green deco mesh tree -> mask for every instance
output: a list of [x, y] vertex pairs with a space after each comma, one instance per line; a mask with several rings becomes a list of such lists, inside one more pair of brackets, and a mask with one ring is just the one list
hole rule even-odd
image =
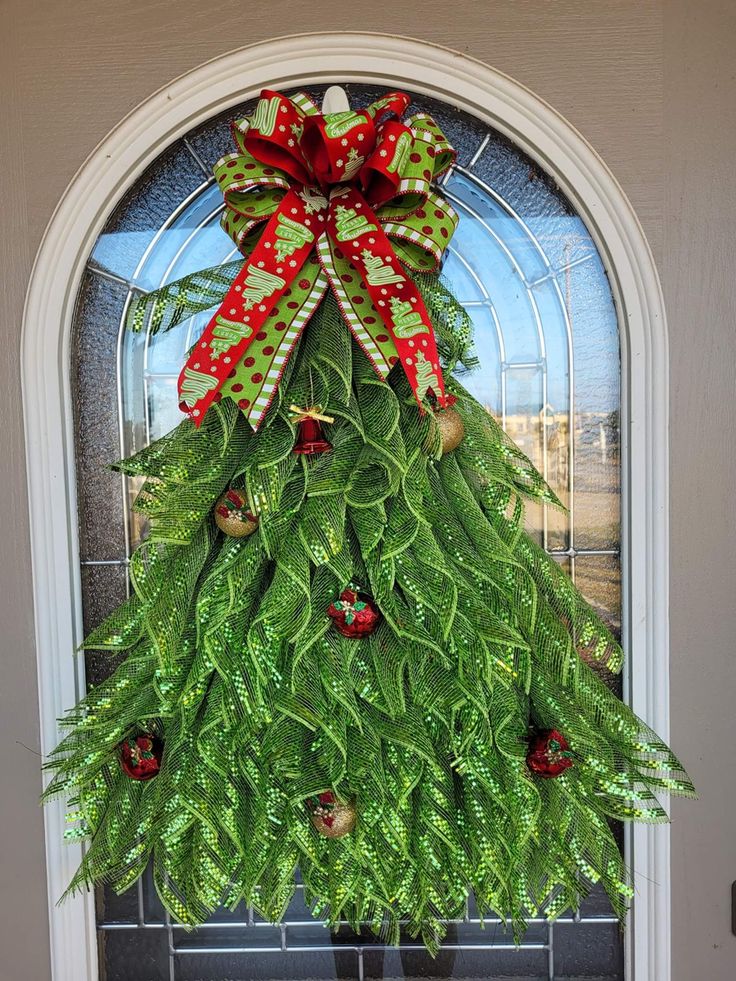
[[[86, 639], [83, 647], [125, 658], [65, 719], [68, 732], [49, 764], [54, 776], [46, 794], [69, 796], [71, 834], [89, 842], [72, 890], [100, 881], [125, 891], [152, 862], [155, 885], [167, 910], [179, 921], [197, 925], [221, 905], [249, 904], [270, 921], [281, 919], [293, 894], [297, 867], [316, 916], [378, 930], [390, 943], [398, 942], [400, 924], [435, 952], [443, 938], [443, 920], [462, 917], [469, 892], [480, 908], [510, 921], [519, 937], [527, 917], [575, 909], [592, 884], [601, 882], [620, 916], [633, 892], [609, 820], [666, 821], [655, 790], [692, 794], [691, 784], [667, 746], [612, 693], [590, 664], [620, 671], [623, 652], [559, 566], [524, 531], [525, 501], [561, 505], [530, 462], [456, 379], [471, 364], [469, 318], [436, 275], [414, 276], [432, 320], [447, 382], [466, 430], [458, 449], [446, 454], [432, 408], [421, 414], [400, 363], [382, 381], [352, 338], [329, 291], [305, 329], [262, 428], [255, 434], [233, 401], [214, 403], [198, 430], [189, 420], [116, 468], [144, 481], [134, 507], [148, 519], [148, 536], [130, 560], [131, 597]], [[220, 301], [238, 265], [190, 277], [140, 300], [131, 325], [164, 331]], [[327, 610], [349, 585], [371, 597], [382, 617], [374, 633], [354, 640], [336, 630]], [[526, 764], [531, 736], [551, 729], [565, 735], [572, 765], [554, 779], [540, 778]], [[335, 421], [324, 428], [333, 451], [315, 456], [296, 455], [293, 406], [320, 405]], [[155, 780], [132, 781], [120, 766], [120, 744], [143, 731], [160, 741], [164, 753]], [[337, 840], [320, 835], [312, 822], [307, 802], [325, 792], [356, 806], [356, 828]], [[229, 487], [242, 491], [259, 526], [248, 538], [227, 537], [214, 524], [215, 503]]]

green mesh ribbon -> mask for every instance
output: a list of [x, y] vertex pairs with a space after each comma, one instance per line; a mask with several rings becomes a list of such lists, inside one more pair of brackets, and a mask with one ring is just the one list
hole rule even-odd
[[[352, 341], [334, 301], [327, 296], [306, 331], [262, 431], [254, 433], [232, 401], [213, 406], [199, 431], [188, 421], [119, 467], [146, 480], [135, 506], [149, 517], [150, 534], [131, 562], [132, 597], [88, 637], [84, 646], [126, 657], [108, 680], [93, 689], [67, 717], [68, 733], [48, 764], [55, 775], [46, 796], [62, 792], [70, 798], [70, 835], [88, 839], [84, 860], [70, 889], [104, 881], [123, 891], [152, 863], [157, 891], [173, 918], [195, 925], [223, 904], [251, 903], [269, 921], [281, 918], [293, 893], [297, 865], [316, 916], [375, 928], [390, 942], [398, 942], [400, 923], [436, 952], [447, 920], [462, 916], [471, 891], [480, 909], [502, 916], [520, 936], [527, 917], [577, 908], [592, 883], [601, 882], [620, 916], [633, 890], [608, 820], [665, 821], [656, 791], [693, 794], [691, 783], [668, 747], [611, 692], [588, 662], [619, 670], [623, 656], [613, 637], [557, 565], [524, 532], [524, 501], [559, 504], [531, 463], [455, 378], [448, 381], [467, 432], [457, 451], [443, 456], [434, 414], [420, 414], [401, 368], [381, 381]], [[146, 298], [132, 315], [164, 330], [217, 300], [227, 283], [211, 270]], [[471, 363], [469, 317], [436, 276], [418, 279], [448, 369]], [[384, 617], [373, 635], [352, 641], [333, 629], [326, 609], [350, 583], [373, 596]], [[534, 779], [525, 763], [529, 727], [560, 729], [570, 744], [574, 765], [555, 780]], [[319, 837], [308, 817], [305, 801], [327, 790], [358, 803], [356, 831], [338, 841]], [[118, 766], [117, 746], [142, 728], [164, 740], [163, 766], [154, 781], [132, 782]], [[310, 459], [295, 455], [290, 405], [318, 404], [336, 420], [327, 430], [334, 451]], [[226, 487], [244, 488], [260, 527], [247, 539], [224, 538], [215, 527], [212, 507]]]

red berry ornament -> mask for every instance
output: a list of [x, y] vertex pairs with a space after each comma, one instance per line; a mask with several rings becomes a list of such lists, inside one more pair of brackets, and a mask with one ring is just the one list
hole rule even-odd
[[156, 776], [160, 769], [163, 750], [163, 743], [156, 737], [146, 734], [141, 734], [129, 737], [120, 744], [120, 764], [124, 773], [133, 780], [146, 781]]
[[569, 744], [563, 735], [557, 730], [552, 729], [540, 732], [533, 736], [530, 742], [527, 758], [527, 764], [531, 772], [539, 777], [550, 778], [557, 777], [573, 765], [572, 755], [569, 751]]
[[338, 631], [345, 636], [351, 638], [366, 636], [374, 631], [381, 617], [380, 612], [369, 596], [348, 588], [341, 593], [339, 600], [333, 602], [327, 611]]

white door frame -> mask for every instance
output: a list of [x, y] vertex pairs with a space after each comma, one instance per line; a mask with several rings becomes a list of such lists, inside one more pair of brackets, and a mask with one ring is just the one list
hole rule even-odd
[[[627, 696], [634, 710], [667, 740], [669, 725], [668, 593], [668, 353], [663, 301], [654, 262], [636, 215], [618, 183], [590, 145], [556, 111], [514, 80], [467, 56], [421, 41], [366, 32], [290, 36], [243, 48], [210, 61], [165, 86], [128, 115], [97, 147], [72, 181], [54, 213], [37, 255], [26, 301], [22, 345], [22, 372], [30, 510], [41, 738], [44, 757], [59, 740], [58, 718], [75, 703], [83, 689], [83, 664], [72, 654], [81, 637], [81, 596], [78, 554], [73, 426], [70, 385], [70, 335], [75, 298], [86, 261], [106, 219], [120, 196], [165, 147], [205, 120], [256, 95], [261, 88], [353, 81], [408, 87], [464, 109], [505, 134], [554, 177], [585, 220], [606, 265], [618, 311], [622, 349], [623, 393], [622, 405], [624, 624], [628, 657]], [[636, 895], [627, 933], [628, 978], [638, 981], [670, 981], [670, 868], [668, 827], [637, 826], [629, 833], [629, 860], [634, 870]], [[44, 809], [53, 981], [97, 981], [97, 949], [92, 896], [83, 894], [56, 906], [82, 855], [82, 845], [61, 843], [65, 826], [63, 801]]]

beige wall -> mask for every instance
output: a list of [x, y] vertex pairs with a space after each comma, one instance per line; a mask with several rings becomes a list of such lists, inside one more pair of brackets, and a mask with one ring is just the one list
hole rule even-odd
[[733, 52], [736, 39], [736, 5], [728, 0], [704, 5], [710, 14], [703, 18], [701, 4], [677, 0], [678, 15], [665, 17], [665, 145], [664, 252], [659, 265], [669, 314], [671, 381], [671, 640], [673, 739], [688, 763], [702, 800], [690, 808], [677, 801], [673, 809], [674, 958], [676, 981], [736, 979], [736, 941], [728, 926], [730, 884], [736, 877], [736, 767], [734, 763], [736, 680], [736, 540], [732, 489], [736, 487], [734, 391], [736, 376], [736, 295], [733, 254], [736, 226], [736, 93]]
[[735, 596], [733, 379], [735, 355], [733, 264], [736, 194], [733, 172], [736, 113], [732, 51], [736, 37], [736, 12], [730, 0], [425, 0], [402, 4], [377, 0], [351, 15], [345, 2], [315, 0], [311, 14], [303, 0], [275, 0], [257, 5], [240, 0], [65, 0], [0, 0], [2, 97], [0, 106], [3, 219], [0, 372], [0, 433], [3, 474], [3, 520], [0, 604], [2, 674], [0, 716], [4, 777], [1, 794], [0, 981], [44, 981], [49, 978], [41, 816], [37, 804], [39, 773], [35, 668], [19, 374], [19, 341], [22, 303], [32, 260], [55, 203], [87, 154], [126, 112], [171, 78], [231, 48], [277, 34], [326, 29], [377, 30], [425, 38], [471, 54], [519, 79], [563, 113], [602, 154], [636, 207], [658, 260], [669, 309], [672, 389], [672, 741], [699, 787], [702, 802], [674, 805], [674, 981], [729, 981], [736, 976], [736, 939], [729, 932], [729, 887], [736, 874], [736, 847], [733, 737]]

